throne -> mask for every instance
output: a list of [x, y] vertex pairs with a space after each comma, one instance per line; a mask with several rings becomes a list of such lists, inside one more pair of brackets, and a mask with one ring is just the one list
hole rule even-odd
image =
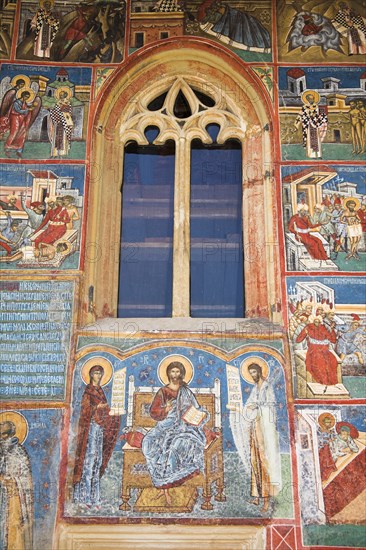
[[[212, 484], [216, 484], [215, 500], [223, 503], [226, 499], [224, 492], [223, 445], [221, 426], [220, 387], [220, 379], [215, 379], [213, 388], [190, 388], [195, 395], [199, 404], [210, 413], [210, 419], [206, 425], [207, 429], [216, 431], [217, 437], [207, 441], [204, 451], [204, 471], [186, 481], [181, 487], [190, 488], [196, 494], [197, 488], [202, 488], [203, 502], [200, 507], [204, 510], [213, 510], [213, 505], [211, 501], [213, 495]], [[144, 489], [151, 489], [153, 486], [141, 448], [132, 447], [129, 443], [125, 443], [122, 449], [123, 453], [123, 464], [122, 489], [120, 510], [128, 511], [132, 508], [129, 503], [131, 496], [131, 489], [138, 489], [138, 499]], [[134, 431], [141, 429], [148, 430], [155, 426], [156, 422], [151, 418], [149, 410], [155, 395], [159, 388], [155, 387], [135, 387], [134, 376], [129, 376], [129, 382], [127, 416], [127, 427]], [[154, 510], [164, 512], [174, 511], [168, 506]], [[185, 511], [192, 511], [194, 500], [192, 506]]]
[[297, 376], [297, 389], [299, 398], [336, 399], [346, 399], [350, 398], [349, 392], [343, 384], [342, 373], [342, 362], [338, 355], [332, 350], [329, 351], [337, 358], [337, 382], [336, 386], [330, 386], [324, 393], [325, 386], [322, 386], [316, 383], [311, 374], [306, 368], [306, 350], [295, 350], [295, 361]]
[[[322, 271], [339, 271], [338, 266], [330, 259], [321, 261], [312, 259], [304, 244], [298, 241], [293, 233], [286, 233], [286, 243], [288, 258], [288, 266], [289, 270], [301, 271], [305, 271], [319, 269]], [[331, 255], [330, 245], [326, 239], [317, 231], [316, 236], [322, 244], [329, 259]]]

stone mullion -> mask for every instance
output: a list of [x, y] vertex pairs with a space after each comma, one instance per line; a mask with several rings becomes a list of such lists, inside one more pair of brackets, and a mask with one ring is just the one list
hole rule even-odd
[[173, 247], [173, 304], [172, 313], [173, 317], [190, 317], [190, 163], [190, 140], [181, 135], [176, 142], [175, 184], [174, 191], [174, 224]]

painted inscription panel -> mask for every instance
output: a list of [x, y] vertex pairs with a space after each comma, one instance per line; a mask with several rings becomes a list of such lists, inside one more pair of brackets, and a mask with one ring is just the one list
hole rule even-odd
[[1, 353], [2, 375], [0, 385], [0, 395], [3, 400], [20, 400], [24, 401], [45, 400], [63, 400], [65, 395], [66, 371], [69, 358], [74, 292], [74, 282], [68, 281], [2, 281], [0, 285]]

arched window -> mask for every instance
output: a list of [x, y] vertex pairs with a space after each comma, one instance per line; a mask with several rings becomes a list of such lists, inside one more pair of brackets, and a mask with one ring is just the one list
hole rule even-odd
[[240, 141], [243, 137], [243, 125], [234, 106], [223, 100], [218, 87], [203, 91], [201, 84], [187, 83], [184, 78], [177, 78], [161, 93], [152, 95], [148, 92], [136, 104], [123, 129], [125, 143], [122, 200], [121, 254], [119, 277], [118, 317], [168, 317], [173, 315], [199, 317], [244, 317], [244, 284], [242, 202], [242, 150]]
[[191, 47], [190, 41], [179, 40], [179, 50], [168, 40], [157, 55], [144, 51], [123, 71], [117, 71], [106, 88], [96, 111], [93, 136], [88, 220], [86, 235], [83, 320], [89, 322], [105, 317], [220, 317], [258, 317], [274, 319], [280, 310], [280, 275], [276, 227], [278, 218], [274, 180], [272, 130], [272, 103], [254, 74], [220, 50], [218, 55], [210, 49]]

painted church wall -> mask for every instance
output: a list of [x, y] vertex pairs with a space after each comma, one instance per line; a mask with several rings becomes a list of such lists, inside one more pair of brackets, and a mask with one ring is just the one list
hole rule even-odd
[[[238, 0], [234, 3], [190, 0], [101, 0], [96, 2], [4, 0], [0, 4], [0, 320], [0, 400], [0, 549], [66, 549], [78, 539], [82, 547], [108, 547], [121, 540], [121, 548], [149, 547], [157, 529], [181, 524], [181, 540], [172, 538], [174, 548], [189, 548], [189, 527], [201, 548], [277, 548], [365, 547], [365, 407], [366, 141], [366, 23], [364, 2]], [[261, 103], [271, 122], [263, 128], [251, 126], [258, 114], [248, 113], [252, 134], [246, 134], [243, 152], [243, 190], [250, 203], [242, 204], [246, 216], [266, 206], [255, 197], [258, 189], [273, 196], [275, 266], [265, 274], [276, 300], [250, 309], [251, 320], [173, 320], [168, 328], [161, 319], [115, 319], [107, 306], [100, 319], [94, 312], [94, 288], [85, 284], [85, 266], [103, 258], [106, 281], [118, 257], [119, 243], [99, 239], [99, 228], [90, 226], [90, 198], [98, 180], [109, 195], [111, 167], [93, 165], [97, 137], [105, 128], [95, 126], [96, 113], [107, 108], [112, 88], [144, 62], [147, 71], [162, 50], [180, 58], [185, 48], [197, 49], [197, 58], [184, 67], [188, 75], [203, 52], [210, 52], [234, 74], [247, 75], [248, 97]], [[261, 163], [261, 140], [275, 156], [266, 173], [252, 176], [253, 166]], [[244, 98], [230, 87], [229, 80], [217, 83], [234, 104]], [[243, 238], [246, 245], [257, 240], [255, 231]], [[175, 364], [178, 390], [170, 389]], [[101, 213], [108, 220], [116, 204]], [[254, 273], [257, 261], [247, 258]], [[133, 108], [134, 98], [125, 100]]]

